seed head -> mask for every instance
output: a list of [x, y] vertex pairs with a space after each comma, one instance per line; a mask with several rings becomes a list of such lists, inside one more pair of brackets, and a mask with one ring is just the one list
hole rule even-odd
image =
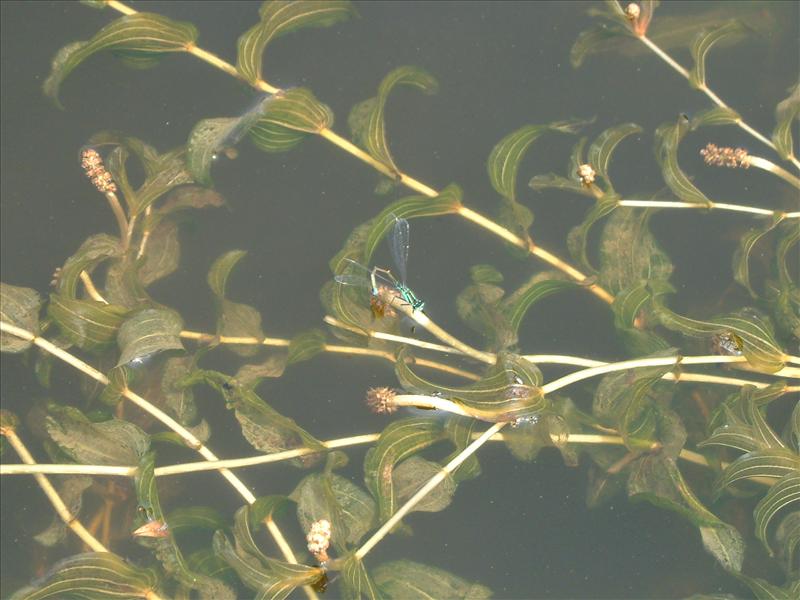
[[377, 414], [389, 414], [395, 412], [397, 408], [393, 402], [396, 392], [390, 388], [386, 387], [379, 387], [377, 388], [371, 388], [367, 391], [366, 402], [371, 411]]
[[331, 533], [331, 524], [327, 519], [322, 519], [312, 523], [310, 530], [306, 537], [308, 550], [315, 556], [320, 563], [326, 563], [329, 559], [327, 551], [330, 545]]
[[640, 17], [641, 10], [638, 4], [634, 3], [631, 3], [626, 6], [625, 11], [626, 18], [631, 21], [635, 21]]
[[93, 184], [101, 193], [116, 192], [117, 188], [111, 175], [104, 166], [102, 159], [97, 151], [91, 148], [87, 148], [82, 153], [81, 165]]
[[577, 171], [577, 175], [582, 185], [588, 186], [594, 183], [596, 176], [596, 172], [590, 164], [583, 164], [578, 167]]
[[700, 150], [700, 154], [704, 157], [705, 164], [729, 168], [749, 168], [750, 164], [750, 158], [747, 150], [741, 148], [719, 147], [714, 144], [710, 143]]

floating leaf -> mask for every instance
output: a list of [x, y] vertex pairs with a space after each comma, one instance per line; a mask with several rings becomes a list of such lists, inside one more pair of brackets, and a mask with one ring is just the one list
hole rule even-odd
[[289, 346], [287, 362], [288, 365], [307, 360], [317, 355], [325, 350], [326, 340], [325, 335], [321, 330], [316, 329], [303, 333], [299, 334], [292, 339]]
[[635, 123], [625, 123], [606, 130], [599, 135], [593, 142], [589, 148], [587, 156], [588, 163], [592, 166], [596, 173], [604, 179], [607, 185], [607, 192], [613, 193], [614, 191], [609, 175], [608, 170], [612, 153], [618, 144], [626, 137], [635, 133], [640, 133], [643, 129]]
[[645, 500], [657, 506], [671, 510], [687, 518], [695, 525], [718, 527], [725, 525], [699, 501], [686, 483], [675, 463], [675, 459], [657, 455], [647, 455], [636, 461], [631, 470], [628, 482], [628, 494], [632, 500]]
[[374, 526], [377, 511], [375, 500], [365, 491], [347, 479], [331, 472], [324, 472], [307, 475], [298, 485], [289, 497], [297, 503], [297, 517], [303, 531], [309, 531], [312, 523], [321, 519], [326, 519], [331, 523], [332, 539], [335, 546], [342, 553], [348, 546], [357, 544], [366, 533]]
[[710, 208], [713, 204], [689, 179], [680, 168], [678, 161], [678, 148], [681, 141], [689, 129], [689, 120], [685, 115], [681, 115], [675, 124], [663, 124], [656, 129], [655, 136], [655, 148], [656, 158], [661, 168], [663, 178], [667, 185], [677, 197], [686, 202], [692, 203], [703, 204]]
[[475, 273], [473, 272], [473, 284], [466, 287], [456, 298], [456, 306], [459, 317], [468, 324], [471, 328], [480, 333], [488, 340], [490, 349], [495, 350], [503, 349], [513, 345], [516, 341], [506, 317], [500, 311], [500, 301], [505, 293], [502, 288], [489, 282], [475, 281]]
[[[20, 287], [0, 282], [0, 317], [2, 321], [23, 329], [35, 335], [39, 334], [39, 311], [43, 300], [36, 291], [30, 288]], [[31, 342], [7, 333], [0, 333], [0, 351], [5, 352], [18, 353], [26, 350], [31, 346]]]
[[264, 112], [249, 130], [248, 135], [255, 146], [266, 152], [282, 152], [290, 149], [302, 141], [308, 135], [332, 127], [335, 118], [330, 108], [316, 99], [312, 92], [305, 88], [293, 88], [271, 98], [264, 108]]
[[667, 281], [672, 273], [673, 267], [669, 257], [661, 248], [649, 228], [649, 221], [653, 211], [623, 207], [619, 207], [608, 220], [604, 226], [600, 246], [601, 266], [599, 283], [612, 294], [645, 281], [651, 282], [660, 282]]
[[112, 50], [116, 53], [131, 58], [148, 58], [155, 59], [166, 53], [186, 51], [194, 44], [197, 38], [197, 30], [191, 23], [179, 22], [157, 14], [142, 12], [120, 17], [102, 29], [88, 41], [71, 43], [60, 50], [53, 59], [51, 71], [43, 86], [44, 92], [61, 108], [58, 96], [60, 85], [72, 70], [93, 54], [102, 50]]
[[192, 176], [198, 183], [208, 186], [212, 185], [210, 174], [210, 166], [219, 153], [226, 148], [234, 146], [252, 128], [262, 115], [265, 105], [276, 96], [269, 96], [261, 98], [254, 108], [249, 110], [239, 117], [233, 118], [219, 118], [205, 119], [198, 122], [191, 131], [187, 145], [187, 167]]
[[185, 350], [179, 336], [183, 326], [179, 313], [168, 309], [144, 309], [129, 317], [120, 327], [117, 339], [121, 353], [117, 366], [129, 364], [135, 364], [144, 358], [160, 352], [171, 350]]
[[738, 124], [741, 120], [741, 116], [736, 111], [729, 107], [720, 107], [715, 107], [700, 111], [693, 115], [690, 122], [690, 129], [693, 131], [701, 127], [712, 126], [722, 126]]
[[697, 89], [705, 89], [706, 85], [706, 75], [705, 64], [707, 53], [713, 45], [725, 37], [732, 36], [741, 35], [746, 31], [744, 26], [738, 20], [731, 20], [723, 25], [706, 30], [700, 32], [691, 47], [691, 52], [694, 64], [690, 72], [689, 81], [691, 86]]
[[410, 66], [401, 66], [390, 72], [382, 81], [379, 87], [377, 96], [359, 105], [354, 108], [348, 121], [351, 127], [353, 138], [373, 157], [389, 168], [397, 176], [400, 172], [391, 154], [386, 137], [385, 116], [385, 108], [389, 95], [394, 87], [400, 85], [415, 87], [429, 95], [435, 93], [438, 89], [438, 84], [434, 77], [421, 68]]
[[740, 572], [744, 557], [745, 545], [741, 535], [735, 527], [727, 524], [721, 524], [716, 526], [703, 526], [699, 528], [704, 547], [720, 564], [723, 568], [730, 572]]
[[44, 428], [50, 438], [65, 454], [78, 463], [91, 465], [134, 466], [138, 464], [149, 448], [149, 438], [140, 428], [132, 423], [116, 419], [93, 423], [77, 408], [52, 404], [48, 408], [44, 421]]
[[17, 600], [42, 600], [46, 598], [62, 598], [74, 595], [86, 598], [121, 597], [145, 597], [155, 589], [158, 583], [158, 576], [154, 570], [137, 568], [115, 554], [108, 552], [91, 552], [69, 557], [55, 564], [48, 574], [34, 585], [19, 590], [11, 597]]
[[465, 387], [455, 387], [430, 383], [414, 373], [407, 364], [407, 350], [404, 346], [398, 354], [395, 364], [396, 375], [403, 388], [412, 392], [447, 397], [458, 403], [471, 417], [490, 422], [514, 421], [532, 416], [544, 409], [548, 404], [539, 386], [543, 377], [536, 366], [516, 355], [504, 353], [499, 356], [497, 361], [478, 382]]
[[59, 294], [51, 294], [48, 306], [48, 315], [56, 322], [64, 336], [80, 348], [87, 350], [99, 350], [107, 347], [115, 342], [119, 328], [126, 318], [128, 311], [125, 307], [107, 304], [92, 300], [79, 300], [67, 298]]
[[[473, 440], [473, 432], [478, 424], [478, 420], [456, 415], [452, 415], [446, 418], [444, 428], [446, 434], [455, 447], [452, 453], [448, 456], [442, 459], [443, 464], [447, 464], [469, 445]], [[450, 474], [456, 483], [476, 478], [481, 474], [481, 469], [480, 464], [476, 455], [472, 454], [457, 467], [455, 471]]]
[[[651, 439], [655, 426], [655, 415], [653, 409], [653, 389], [661, 380], [664, 375], [675, 369], [675, 364], [633, 369], [611, 373], [602, 379], [595, 392], [592, 413], [603, 422], [616, 428], [624, 439], [627, 446], [632, 450], [647, 448], [651, 445]], [[675, 349], [657, 353], [656, 356], [674, 357], [677, 363], [678, 358]]]
[[748, 290], [753, 298], [758, 297], [751, 285], [750, 280], [749, 258], [753, 248], [760, 239], [775, 228], [783, 219], [783, 215], [779, 214], [775, 214], [765, 226], [751, 229], [741, 237], [736, 251], [733, 256], [733, 265], [734, 279]]
[[265, 48], [274, 39], [302, 28], [317, 27], [326, 27], [348, 19], [356, 13], [350, 2], [338, 0], [317, 1], [311, 0], [301, 0], [299, 1], [278, 1], [264, 2], [259, 12], [261, 21], [239, 37], [237, 45], [237, 70], [247, 82], [254, 84], [262, 78], [262, 59]]
[[779, 155], [785, 160], [791, 160], [794, 156], [792, 133], [792, 124], [800, 115], [800, 82], [790, 89], [790, 95], [778, 104], [775, 111], [776, 125], [772, 135], [772, 140]]
[[[322, 443], [296, 424], [294, 420], [284, 416], [272, 408], [251, 389], [228, 376], [218, 372], [197, 370], [193, 375], [192, 383], [202, 382], [212, 386], [225, 398], [228, 408], [233, 409], [242, 428], [243, 435], [253, 447], [265, 453], [272, 453], [301, 448], [308, 448], [320, 453], [327, 452]], [[316, 453], [290, 461], [297, 466], [310, 466], [320, 457]]]
[[[422, 487], [442, 470], [442, 465], [415, 455], [408, 458], [396, 466], [393, 472], [393, 483], [398, 505], [402, 505], [412, 497]], [[448, 507], [452, 501], [457, 485], [452, 476], [448, 473], [443, 480], [421, 500], [415, 505], [411, 512], [439, 512]]]
[[441, 422], [434, 418], [411, 418], [393, 422], [383, 430], [375, 446], [369, 450], [364, 462], [365, 480], [368, 489], [377, 500], [379, 518], [380, 522], [384, 522], [395, 513], [398, 507], [398, 502], [394, 485], [393, 471], [398, 463], [445, 438]]
[[480, 584], [469, 582], [446, 571], [435, 567], [406, 560], [398, 560], [381, 564], [373, 570], [374, 581], [384, 595], [390, 599], [429, 598], [476, 600], [492, 597], [492, 591]]

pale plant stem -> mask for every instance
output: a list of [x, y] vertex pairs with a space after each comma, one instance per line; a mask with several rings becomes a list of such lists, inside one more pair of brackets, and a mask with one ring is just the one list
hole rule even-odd
[[94, 285], [92, 280], [89, 274], [85, 271], [81, 271], [80, 278], [89, 296], [96, 301], [100, 302], [104, 304], [109, 304], [105, 299], [99, 292]]
[[427, 482], [401, 507], [355, 552], [355, 557], [360, 560], [379, 542], [429, 493], [435, 488], [450, 474], [468, 458], [474, 454], [479, 448], [504, 427], [507, 423], [495, 423], [450, 461]]
[[712, 202], [709, 204], [703, 204], [690, 202], [657, 201], [649, 200], [640, 200], [630, 199], [617, 202], [617, 206], [686, 209], [692, 209], [705, 211], [714, 209], [768, 216], [779, 214], [783, 214], [784, 218], [788, 217], [789, 215], [780, 211], [747, 206], [724, 203]]
[[383, 299], [395, 309], [401, 311], [434, 336], [444, 343], [457, 349], [463, 354], [481, 362], [493, 365], [496, 361], [496, 355], [491, 353], [480, 351], [462, 342], [455, 337], [444, 330], [435, 323], [423, 312], [419, 310], [415, 310], [409, 305], [396, 296], [386, 293]]
[[447, 353], [460, 353], [460, 351], [454, 347], [431, 343], [416, 339], [377, 331], [369, 329], [364, 329], [350, 325], [328, 315], [322, 320], [326, 323], [332, 326], [349, 331], [356, 334], [371, 338], [399, 343], [418, 347], [438, 352]]
[[[542, 386], [542, 390], [546, 394], [551, 393], [557, 390], [586, 379], [613, 372], [646, 367], [675, 365], [676, 367], [691, 364], [740, 363], [746, 362], [746, 356], [724, 356], [708, 355], [706, 356], [672, 357], [664, 357], [636, 359], [607, 364], [589, 368], [572, 373]], [[786, 376], [787, 367], [775, 374], [759, 373], [763, 375], [769, 375], [777, 377]], [[682, 375], [672, 373], [668, 375], [678, 381], [682, 379]], [[697, 381], [704, 376], [695, 374], [691, 380]], [[764, 386], [767, 384], [752, 382], [746, 382], [753, 385]]]
[[[638, 35], [638, 39], [688, 81], [690, 78], [690, 72], [679, 64], [650, 39], [645, 35]], [[739, 127], [750, 135], [775, 151], [777, 151], [772, 141], [762, 134], [753, 128], [740, 118], [736, 123]], [[713, 103], [722, 108], [728, 108], [727, 104], [720, 98], [706, 85], [697, 88], [706, 95]], [[790, 157], [790, 161], [797, 167], [800, 168], [800, 162], [794, 157]]]
[[[105, 375], [78, 358], [53, 344], [47, 340], [34, 335], [30, 332], [0, 320], [0, 331], [10, 334], [33, 343], [42, 349], [67, 363], [104, 385], [109, 385], [109, 380]], [[195, 450], [208, 461], [219, 461], [217, 456], [206, 447], [193, 434], [164, 412], [137, 394], [126, 388], [122, 393], [123, 396], [157, 419], [180, 436], [189, 447]], [[239, 478], [227, 469], [219, 469], [220, 473], [239, 493], [248, 504], [253, 504], [256, 498]], [[270, 531], [282, 552], [288, 545], [277, 527], [269, 527]], [[283, 553], [288, 562], [296, 562], [293, 553]], [[306, 593], [311, 597], [317, 596], [309, 587]]]
[[793, 175], [778, 165], [767, 159], [758, 156], [748, 155], [747, 160], [749, 166], [762, 169], [782, 179], [796, 188], [800, 189], [800, 178]]
[[[36, 473], [34, 477], [61, 520], [90, 548], [96, 552], [110, 552], [107, 548], [90, 533], [78, 519], [77, 515], [73, 515], [63, 501], [55, 488], [44, 474]], [[35, 465], [36, 461], [13, 429], [9, 427], [2, 427], [2, 434], [17, 453], [25, 465]]]
[[[457, 210], [459, 215], [485, 228], [504, 239], [561, 270], [577, 281], [582, 282], [587, 280], [587, 276], [551, 254], [534, 245], [530, 245], [501, 226], [476, 212], [460, 205]], [[399, 173], [386, 165], [378, 161], [346, 139], [326, 127], [315, 133], [364, 162], [383, 174], [393, 179], [398, 179], [400, 183], [413, 190], [429, 197], [435, 197], [439, 195], [438, 191], [403, 173]], [[194, 45], [188, 45], [185, 51], [242, 81], [243, 79], [234, 66], [213, 54]], [[596, 284], [592, 284], [587, 289], [610, 304], [613, 300], [613, 296]], [[107, 0], [107, 6], [128, 15], [138, 12], [116, 0]], [[283, 91], [260, 79], [251, 85], [272, 95]]]
[[104, 194], [108, 202], [117, 221], [123, 252], [127, 249], [129, 241], [128, 233], [129, 229], [129, 224], [126, 215], [116, 194], [112, 191], [107, 191]]
[[144, 220], [145, 226], [144, 226], [139, 246], [136, 257], [138, 259], [144, 255], [146, 248], [151, 232], [147, 224], [151, 215], [152, 211], [152, 204], [146, 207], [144, 215]]

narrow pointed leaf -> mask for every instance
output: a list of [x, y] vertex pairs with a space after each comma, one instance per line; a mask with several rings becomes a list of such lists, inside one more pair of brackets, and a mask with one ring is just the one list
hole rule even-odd
[[386, 135], [385, 113], [386, 103], [393, 88], [399, 85], [414, 87], [429, 95], [435, 93], [438, 89], [438, 84], [435, 78], [421, 68], [410, 66], [401, 66], [390, 72], [382, 81], [379, 87], [377, 96], [356, 106], [348, 119], [354, 139], [374, 158], [388, 167], [396, 174], [400, 172], [390, 152]]
[[441, 569], [428, 565], [406, 560], [398, 560], [381, 564], [372, 571], [375, 583], [386, 596], [393, 599], [412, 598], [430, 598], [476, 600], [492, 597], [492, 591], [478, 583], [470, 582]]
[[788, 473], [774, 485], [770, 489], [768, 493], [761, 499], [754, 510], [755, 534], [772, 557], [773, 553], [767, 539], [767, 528], [772, 518], [779, 512], [793, 503], [800, 502], [800, 467]]
[[299, 143], [310, 134], [318, 133], [334, 124], [334, 116], [330, 108], [318, 100], [308, 88], [293, 88], [270, 98], [263, 108], [263, 113], [248, 131], [249, 138], [260, 149], [266, 152], [282, 152], [290, 149]]
[[315, 329], [295, 336], [291, 341], [289, 347], [287, 361], [287, 365], [308, 360], [325, 350], [326, 339], [324, 334], [321, 330]]
[[595, 274], [598, 272], [596, 268], [590, 264], [587, 254], [588, 238], [589, 233], [593, 225], [598, 221], [611, 213], [617, 208], [620, 197], [611, 194], [607, 194], [592, 207], [587, 213], [582, 223], [571, 230], [568, 235], [567, 240], [567, 245], [571, 255], [574, 259], [578, 261], [580, 266], [590, 274]]
[[[256, 309], [248, 305], [234, 302], [226, 298], [226, 288], [228, 278], [234, 266], [247, 254], [243, 251], [236, 250], [225, 253], [212, 264], [207, 277], [208, 283], [215, 296], [217, 311], [217, 334], [221, 336], [234, 337], [252, 337], [260, 342], [264, 337], [261, 325], [261, 315]], [[258, 345], [244, 346], [231, 346], [231, 350], [243, 356], [251, 356], [258, 351]]]
[[741, 456], [727, 467], [723, 473], [719, 485], [720, 489], [742, 480], [754, 477], [779, 478], [800, 472], [800, 456], [789, 450], [776, 448], [765, 450], [756, 450]]
[[72, 556], [56, 563], [47, 576], [32, 586], [20, 589], [11, 597], [17, 600], [41, 600], [49, 598], [62, 598], [76, 596], [84, 598], [106, 598], [110, 597], [131, 598], [147, 597], [158, 585], [158, 576], [154, 570], [137, 568], [118, 555], [108, 552], [92, 552]]
[[284, 1], [265, 2], [259, 12], [261, 21], [239, 37], [238, 41], [237, 70], [249, 83], [253, 84], [262, 78], [262, 59], [265, 48], [274, 39], [297, 30], [312, 27], [326, 27], [347, 19], [356, 13], [350, 2], [337, 0], [323, 1], [308, 0], [292, 1]]
[[749, 260], [751, 252], [759, 240], [775, 228], [783, 219], [782, 215], [774, 215], [770, 221], [762, 227], [751, 229], [741, 237], [736, 251], [733, 256], [733, 265], [734, 279], [746, 288], [750, 293], [756, 299], [757, 295], [751, 286], [750, 277]]
[[618, 144], [626, 137], [635, 133], [640, 133], [643, 129], [635, 123], [626, 123], [606, 130], [596, 138], [589, 148], [587, 156], [587, 161], [594, 169], [596, 173], [604, 179], [608, 187], [607, 191], [613, 192], [613, 187], [611, 183], [608, 170], [612, 153]]
[[343, 598], [346, 600], [383, 600], [388, 598], [377, 586], [368, 572], [363, 562], [353, 553], [346, 558], [341, 570], [343, 581]]
[[297, 503], [297, 517], [303, 531], [309, 531], [312, 523], [321, 519], [326, 519], [331, 523], [332, 539], [337, 549], [341, 551], [350, 546], [357, 544], [361, 539], [375, 524], [377, 512], [375, 500], [364, 490], [347, 479], [334, 473], [314, 473], [304, 478], [289, 497]]
[[380, 522], [384, 522], [395, 513], [399, 506], [394, 484], [393, 471], [398, 463], [445, 438], [441, 422], [432, 418], [411, 418], [394, 422], [384, 429], [375, 447], [369, 450], [364, 462], [365, 480], [367, 487], [378, 502], [378, 513]]
[[48, 413], [44, 421], [44, 428], [51, 440], [56, 443], [65, 454], [78, 463], [83, 464], [116, 465], [134, 466], [139, 464], [149, 447], [149, 438], [141, 429], [132, 423], [116, 419], [95, 423], [91, 422], [82, 412], [75, 408], [53, 404], [48, 407]]
[[722, 524], [715, 526], [703, 526], [699, 527], [704, 547], [718, 562], [724, 569], [730, 572], [740, 572], [743, 564], [745, 549], [745, 544], [741, 535], [735, 527], [727, 524]]
[[120, 327], [117, 338], [121, 353], [117, 366], [126, 365], [157, 353], [169, 350], [185, 350], [179, 336], [183, 326], [179, 313], [168, 309], [145, 309], [129, 317]]
[[[34, 335], [39, 335], [39, 315], [42, 299], [36, 291], [30, 288], [15, 286], [0, 282], [0, 318], [5, 322], [30, 332]], [[0, 333], [0, 352], [6, 352], [17, 353], [26, 350], [31, 346], [31, 342], [6, 333]]]
[[664, 180], [667, 185], [677, 197], [686, 202], [704, 204], [708, 207], [712, 206], [712, 202], [698, 189], [682, 171], [678, 162], [678, 148], [682, 139], [689, 130], [689, 120], [682, 114], [675, 124], [664, 124], [657, 128], [655, 135], [655, 148], [656, 158], [661, 168]]
[[543, 125], [528, 125], [518, 129], [504, 137], [493, 149], [487, 161], [487, 168], [490, 181], [494, 189], [502, 196], [512, 202], [516, 202], [516, 189], [517, 175], [520, 162], [533, 142], [546, 133], [561, 133], [574, 134], [588, 122], [576, 119], [568, 121], [555, 122]]
[[79, 300], [66, 298], [59, 294], [51, 294], [48, 306], [48, 315], [55, 321], [66, 338], [79, 347], [86, 350], [97, 350], [105, 348], [114, 343], [120, 326], [124, 321], [128, 312], [126, 308], [121, 306], [105, 304], [101, 302], [92, 300]]
[[740, 21], [733, 20], [720, 26], [700, 32], [691, 47], [691, 52], [694, 64], [690, 72], [689, 81], [693, 88], [700, 89], [705, 88], [706, 82], [706, 68], [705, 64], [707, 53], [713, 45], [722, 39], [729, 36], [742, 35], [746, 30]]
[[541, 374], [536, 366], [515, 355], [503, 354], [498, 360], [497, 364], [490, 368], [482, 379], [470, 386], [458, 387], [434, 384], [423, 379], [411, 370], [407, 362], [407, 351], [404, 347], [398, 354], [394, 369], [403, 388], [414, 393], [434, 394], [449, 398], [458, 403], [472, 417], [490, 422], [514, 421], [535, 415], [548, 405], [540, 387]]
[[794, 156], [792, 133], [792, 125], [794, 121], [800, 117], [800, 82], [790, 90], [790, 95], [778, 104], [775, 111], [776, 125], [772, 135], [772, 139], [778, 153], [784, 160], [788, 160]]
[[120, 17], [102, 29], [88, 41], [71, 43], [60, 50], [54, 57], [50, 73], [43, 86], [45, 94], [61, 107], [58, 97], [60, 85], [71, 71], [96, 52], [103, 50], [112, 50], [124, 56], [155, 59], [166, 53], [185, 51], [197, 40], [197, 31], [193, 24], [173, 20], [157, 14], [141, 12]]
[[690, 128], [693, 131], [701, 127], [734, 125], [741, 121], [741, 117], [736, 111], [729, 107], [715, 107], [700, 111], [694, 114], [691, 119]]

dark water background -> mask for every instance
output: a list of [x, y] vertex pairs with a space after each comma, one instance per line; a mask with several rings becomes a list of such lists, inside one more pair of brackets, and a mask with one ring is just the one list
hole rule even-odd
[[[493, 145], [518, 126], [576, 117], [597, 117], [588, 136], [623, 122], [637, 122], [645, 132], [619, 146], [612, 171], [616, 188], [629, 197], [646, 197], [664, 186], [652, 153], [652, 133], [657, 125], [710, 106], [705, 98], [651, 54], [593, 56], [577, 71], [569, 64], [569, 50], [578, 33], [591, 24], [584, 3], [357, 3], [360, 18], [328, 29], [300, 32], [271, 44], [265, 62], [265, 79], [281, 87], [307, 86], [335, 111], [335, 131], [346, 135], [346, 114], [355, 103], [373, 95], [382, 77], [398, 65], [422, 66], [438, 79], [441, 92], [430, 97], [402, 87], [392, 94], [387, 111], [389, 141], [402, 170], [438, 189], [457, 181], [469, 206], [491, 217], [499, 205], [484, 168]], [[2, 2], [2, 236], [2, 281], [47, 292], [52, 273], [89, 235], [117, 230], [112, 214], [78, 167], [78, 149], [97, 131], [117, 128], [164, 150], [183, 144], [199, 119], [242, 114], [255, 95], [232, 78], [187, 55], [170, 56], [153, 70], [128, 70], [108, 54], [96, 55], [72, 73], [61, 89], [62, 113], [40, 92], [54, 52], [72, 40], [87, 39], [118, 14], [64, 2]], [[385, 539], [368, 558], [368, 565], [402, 557], [430, 564], [491, 587], [499, 598], [542, 597], [608, 598], [675, 597], [721, 591], [747, 596], [703, 550], [695, 527], [670, 513], [622, 499], [590, 512], [585, 508], [586, 466], [566, 468], [556, 453], [544, 452], [534, 464], [516, 462], [498, 443], [480, 450], [483, 477], [460, 486], [452, 506], [440, 514], [415, 514], [407, 520], [417, 535]], [[376, 172], [317, 137], [289, 153], [269, 156], [244, 143], [238, 159], [217, 165], [212, 175], [229, 208], [196, 215], [182, 232], [182, 269], [152, 289], [156, 299], [181, 311], [187, 329], [213, 331], [215, 317], [205, 275], [214, 258], [234, 248], [248, 251], [229, 282], [228, 297], [259, 309], [268, 336], [289, 337], [323, 323], [318, 290], [331, 277], [327, 264], [354, 226], [377, 214], [388, 199], [374, 195]], [[743, 9], [762, 34], [752, 41], [710, 53], [707, 69], [711, 87], [762, 133], [772, 131], [774, 107], [798, 77], [798, 3], [730, 4], [666, 2], [656, 15], [698, 14], [716, 7], [723, 18]], [[321, 439], [375, 432], [388, 423], [362, 410], [365, 388], [396, 383], [390, 365], [376, 360], [322, 354], [258, 388], [265, 399]], [[455, 216], [413, 221], [409, 282], [426, 300], [430, 317], [471, 344], [481, 341], [457, 320], [454, 302], [474, 263], [491, 263], [503, 273], [510, 289], [543, 267], [538, 261], [514, 259], [496, 238]], [[738, 235], [754, 221], [744, 215], [670, 211], [653, 218], [653, 230], [675, 263], [676, 310], [713, 307], [731, 287], [730, 259]], [[523, 353], [571, 354], [606, 360], [621, 358], [607, 307], [590, 295], [578, 292], [541, 303], [526, 319], [520, 334]], [[31, 477], [7, 477], [2, 480], [2, 596], [29, 580], [40, 563], [58, 558], [57, 552], [44, 556], [30, 537], [50, 522], [50, 509]], [[538, 194], [525, 187], [530, 176], [551, 171], [563, 173], [574, 138], [550, 136], [538, 142], [520, 167], [519, 198], [535, 211], [534, 241], [566, 258], [565, 235], [589, 207], [586, 199], [552, 192]], [[770, 157], [770, 152], [736, 129], [704, 130], [684, 143], [681, 162], [713, 199], [775, 208], [787, 206], [786, 189], [761, 173], [709, 171], [694, 152], [707, 141], [744, 146]], [[236, 37], [257, 21], [257, 2], [132, 2], [132, 6], [196, 24], [200, 46], [234, 63]], [[229, 516], [241, 502], [219, 476], [203, 473], [170, 481], [181, 493], [167, 505], [212, 504]], [[29, 405], [46, 396], [21, 358], [2, 356], [2, 406], [24, 415]], [[210, 447], [225, 457], [252, 455], [230, 416], [210, 394], [198, 399], [214, 430]], [[268, 466], [239, 473], [258, 494], [288, 493], [303, 474], [287, 467]], [[55, 397], [70, 401], [76, 375], [61, 366], [54, 372]], [[364, 448], [354, 448], [345, 474], [360, 482]], [[581, 387], [568, 391], [584, 407], [591, 396]], [[753, 575], [775, 576], [755, 557]], [[688, 52], [679, 49], [674, 56], [688, 66]]]

